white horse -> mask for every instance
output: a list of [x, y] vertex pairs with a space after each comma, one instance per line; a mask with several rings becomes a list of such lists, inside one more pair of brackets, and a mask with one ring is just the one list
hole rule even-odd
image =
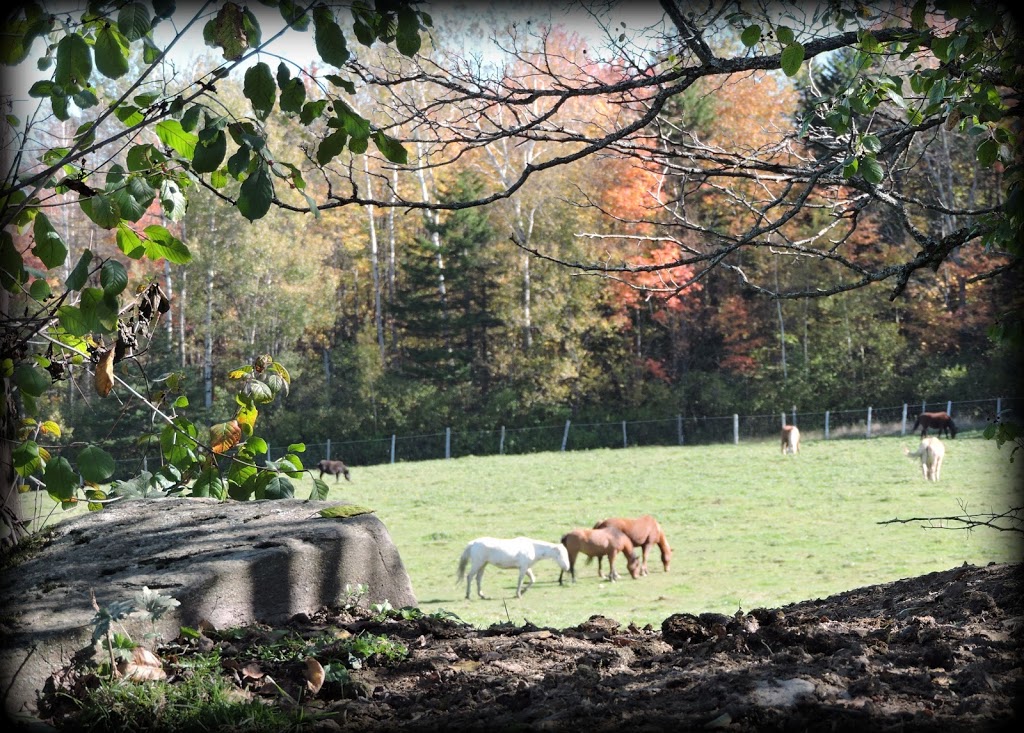
[[[518, 599], [528, 588], [523, 588], [524, 577], [529, 577], [531, 587], [535, 580], [531, 567], [540, 560], [547, 558], [555, 561], [563, 571], [569, 570], [569, 560], [567, 550], [563, 545], [524, 537], [517, 537], [513, 539], [499, 539], [488, 537], [480, 537], [468, 543], [461, 556], [458, 566], [457, 581], [466, 576], [466, 599], [470, 598], [471, 581], [475, 575], [478, 594], [480, 598], [486, 598], [481, 590], [481, 580], [485, 566], [489, 563], [501, 568], [519, 568], [519, 574], [516, 593]], [[470, 570], [466, 574], [467, 564]]]
[[782, 427], [781, 436], [781, 450], [783, 455], [786, 455], [787, 453], [795, 455], [799, 453], [800, 443], [800, 431], [796, 426], [790, 425]]
[[904, 446], [904, 453], [910, 457], [920, 457], [922, 472], [925, 479], [931, 481], [939, 481], [945, 453], [945, 446], [937, 436], [925, 436], [921, 441], [917, 451], [911, 452]]

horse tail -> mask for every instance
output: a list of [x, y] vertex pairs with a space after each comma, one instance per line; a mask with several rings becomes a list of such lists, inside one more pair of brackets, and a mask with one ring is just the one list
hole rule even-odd
[[457, 581], [461, 581], [464, 576], [469, 560], [472, 544], [466, 546], [461, 556], [458, 564]]

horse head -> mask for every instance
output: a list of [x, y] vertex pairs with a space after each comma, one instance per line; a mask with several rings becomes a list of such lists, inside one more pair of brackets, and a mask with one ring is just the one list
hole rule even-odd
[[637, 579], [641, 570], [641, 565], [640, 558], [632, 548], [622, 550], [626, 559], [627, 565], [627, 569], [633, 579]]

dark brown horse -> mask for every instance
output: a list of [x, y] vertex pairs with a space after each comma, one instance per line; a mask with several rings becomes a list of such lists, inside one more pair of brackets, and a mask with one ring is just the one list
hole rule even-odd
[[951, 438], [955, 438], [957, 432], [957, 428], [948, 412], [943, 411], [941, 412], [922, 412], [916, 419], [912, 430], [916, 430], [919, 426], [922, 428], [921, 433], [922, 438], [926, 435], [929, 428], [934, 428], [939, 436], [945, 434]]
[[[600, 562], [602, 558], [607, 557], [609, 565], [608, 581], [615, 581], [619, 576], [614, 569], [614, 561], [619, 551], [625, 555], [629, 573], [635, 579], [639, 576], [640, 562], [634, 552], [633, 543], [626, 534], [612, 527], [597, 529], [577, 528], [561, 537], [561, 544], [566, 547], [569, 559], [569, 571], [574, 584], [576, 580], [575, 565], [577, 556], [581, 553], [587, 556], [589, 562], [595, 557], [599, 558], [598, 576], [602, 577]], [[562, 584], [564, 570], [559, 577], [559, 583]]]
[[648, 575], [647, 561], [649, 553], [654, 545], [659, 545], [664, 571], [668, 572], [671, 559], [671, 549], [664, 532], [655, 518], [650, 515], [644, 515], [637, 518], [614, 517], [603, 520], [594, 525], [595, 529], [607, 527], [614, 527], [625, 533], [635, 545], [641, 548], [641, 556], [640, 575]]
[[342, 474], [347, 480], [351, 481], [348, 467], [341, 461], [324, 459], [319, 462], [318, 465], [321, 480], [326, 472], [327, 473], [334, 475], [337, 482]]

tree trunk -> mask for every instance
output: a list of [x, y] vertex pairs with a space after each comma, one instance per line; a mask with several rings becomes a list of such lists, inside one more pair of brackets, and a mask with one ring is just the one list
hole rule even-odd
[[[382, 288], [381, 284], [375, 216], [375, 206], [371, 204], [366, 207], [368, 217], [371, 267], [374, 303], [374, 320], [381, 362], [385, 363], [385, 349], [381, 292]], [[369, 170], [369, 156], [364, 156], [363, 160], [366, 179], [367, 197], [372, 199], [372, 181]]]

